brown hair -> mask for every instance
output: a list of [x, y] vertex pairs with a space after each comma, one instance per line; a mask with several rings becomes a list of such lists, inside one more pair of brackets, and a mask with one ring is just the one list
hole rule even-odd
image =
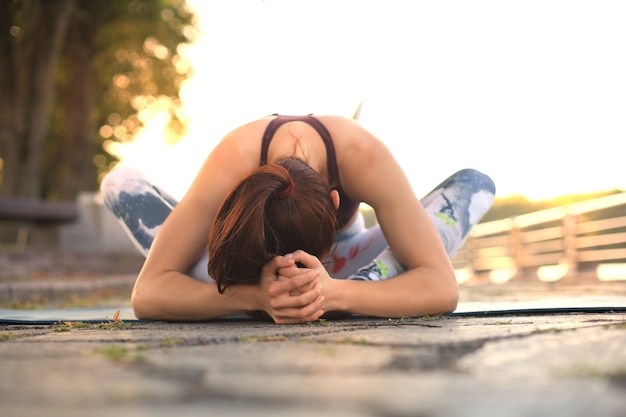
[[331, 249], [337, 227], [336, 210], [332, 202], [330, 186], [313, 169], [300, 159], [289, 156], [272, 164], [260, 166], [237, 184], [225, 198], [216, 215], [209, 235], [208, 246], [209, 257], [208, 272], [214, 278], [221, 294], [230, 285], [238, 283], [258, 283], [263, 266], [275, 256], [283, 255], [300, 249], [322, 259]]

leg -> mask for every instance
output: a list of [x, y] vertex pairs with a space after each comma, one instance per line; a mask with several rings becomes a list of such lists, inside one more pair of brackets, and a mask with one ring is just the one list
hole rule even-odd
[[[471, 230], [491, 207], [495, 196], [495, 185], [489, 177], [475, 170], [465, 169], [454, 174], [442, 183], [421, 200], [422, 204], [434, 223], [441, 237], [449, 257], [452, 258], [465, 242]], [[390, 278], [404, 271], [404, 267], [396, 259], [389, 247], [387, 247], [369, 263], [350, 276], [349, 279], [362, 280], [378, 280]]]
[[[133, 243], [142, 254], [146, 256], [158, 231], [165, 220], [177, 203], [175, 199], [158, 187], [154, 185], [135, 169], [129, 168], [120, 168], [113, 171], [106, 176], [101, 185], [101, 191], [105, 204], [118, 219]], [[190, 276], [205, 282], [211, 282], [207, 269], [208, 256], [204, 255], [189, 272]]]
[[323, 262], [333, 277], [338, 278], [346, 278], [352, 275], [361, 267], [369, 263], [387, 247], [387, 242], [379, 225], [376, 225], [368, 229], [365, 228], [363, 216], [360, 212], [356, 219], [347, 229], [336, 236], [334, 246], [330, 254]]
[[162, 190], [153, 185], [139, 172], [131, 168], [120, 168], [107, 175], [101, 185], [101, 191], [105, 204], [118, 219], [138, 250], [145, 256], [148, 252], [159, 228], [177, 203], [174, 199]]
[[442, 239], [449, 257], [452, 258], [465, 242], [471, 230], [490, 208], [495, 197], [495, 186], [492, 180], [487, 176], [478, 171], [471, 169], [464, 169], [452, 175], [421, 200], [424, 207], [432, 219]]
[[375, 280], [386, 279], [399, 274], [405, 270], [392, 254], [384, 235], [379, 225], [366, 229], [362, 214], [359, 213], [358, 217], [348, 229], [336, 236], [334, 249], [324, 262], [333, 277], [343, 279], [366, 280]]

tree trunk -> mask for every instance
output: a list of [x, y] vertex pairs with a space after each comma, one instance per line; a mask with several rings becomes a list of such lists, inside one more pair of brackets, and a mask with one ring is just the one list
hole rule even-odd
[[65, 54], [67, 61], [67, 73], [69, 81], [64, 92], [65, 124], [59, 141], [53, 168], [45, 177], [56, 178], [56, 184], [50, 184], [50, 191], [60, 199], [74, 199], [80, 191], [92, 190], [96, 188], [97, 176], [93, 159], [97, 151], [95, 124], [93, 113], [97, 99], [95, 83], [96, 75], [93, 62], [96, 51], [95, 40], [98, 24], [98, 7], [100, 3], [92, 0], [79, 0], [77, 7], [78, 15], [71, 21], [68, 31]]
[[13, 192], [12, 187], [8, 183], [7, 177], [16, 179], [16, 163], [18, 159], [18, 147], [16, 146], [18, 133], [14, 107], [15, 103], [16, 80], [15, 63], [15, 38], [11, 31], [15, 31], [14, 20], [16, 5], [10, 2], [0, 2], [0, 51], [2, 58], [0, 62], [0, 157], [3, 161], [2, 172], [4, 183], [0, 190], [0, 195], [9, 195]]
[[6, 88], [10, 93], [0, 95], [3, 126], [0, 135], [0, 150], [3, 161], [3, 181], [0, 195], [7, 197], [41, 198], [41, 172], [46, 139], [54, 96], [55, 72], [69, 20], [76, 0], [47, 0], [28, 2], [24, 24], [14, 41], [13, 55], [6, 58], [14, 65], [2, 67], [10, 74], [3, 74], [1, 79], [14, 79], [14, 86]]

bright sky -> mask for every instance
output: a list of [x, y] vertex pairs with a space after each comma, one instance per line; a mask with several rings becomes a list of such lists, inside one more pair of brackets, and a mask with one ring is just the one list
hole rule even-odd
[[418, 196], [422, 196], [450, 174], [468, 166], [484, 171], [495, 180], [501, 198], [518, 192], [534, 199], [626, 187], [626, 1], [577, 0], [471, 1], [310, 0], [187, 0], [199, 17], [201, 34], [195, 45], [186, 50], [196, 74], [182, 89], [185, 112], [190, 119], [189, 134], [174, 146], [164, 143], [161, 122], [155, 119], [132, 143], [117, 148], [124, 162], [139, 168], [180, 198], [208, 153], [224, 134], [239, 125], [268, 114], [336, 114], [350, 117], [362, 99], [361, 123], [387, 144], [405, 169]]

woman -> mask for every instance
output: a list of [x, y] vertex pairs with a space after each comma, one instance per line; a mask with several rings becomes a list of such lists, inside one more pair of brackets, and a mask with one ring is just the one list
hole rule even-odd
[[[107, 175], [101, 187], [105, 201], [147, 257], [131, 296], [136, 317], [165, 320], [203, 320], [258, 311], [266, 313], [277, 323], [299, 323], [317, 320], [328, 312], [342, 312], [385, 317], [400, 317], [451, 312], [457, 307], [458, 287], [449, 258], [460, 248], [470, 230], [490, 207], [496, 190], [490, 178], [474, 170], [463, 170], [448, 179], [420, 202], [414, 194], [406, 175], [385, 145], [353, 120], [334, 116], [272, 116], [253, 121], [230, 132], [211, 152], [180, 204], [133, 170], [119, 169]], [[375, 209], [378, 225], [366, 230], [358, 206], [362, 201]]]

